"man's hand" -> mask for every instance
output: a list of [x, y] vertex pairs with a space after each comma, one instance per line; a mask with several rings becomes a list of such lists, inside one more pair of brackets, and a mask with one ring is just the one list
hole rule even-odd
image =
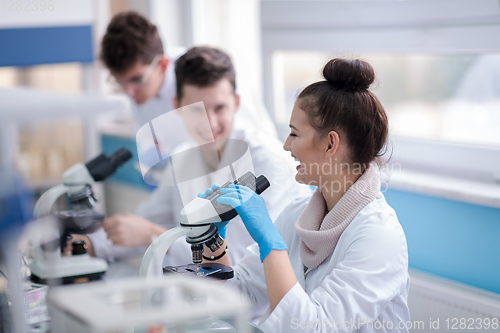
[[107, 238], [111, 240], [115, 246], [133, 246], [150, 245], [152, 241], [152, 236], [157, 236], [166, 231], [166, 229], [141, 217], [131, 213], [119, 213], [111, 216], [103, 221], [103, 227], [107, 234]]

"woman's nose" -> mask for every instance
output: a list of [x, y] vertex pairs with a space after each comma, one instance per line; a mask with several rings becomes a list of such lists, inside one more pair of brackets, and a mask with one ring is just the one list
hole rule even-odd
[[285, 141], [283, 148], [286, 151], [290, 151], [290, 137], [289, 135]]

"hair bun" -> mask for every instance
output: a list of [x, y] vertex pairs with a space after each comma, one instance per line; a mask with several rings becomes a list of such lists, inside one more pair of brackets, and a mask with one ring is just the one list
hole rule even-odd
[[352, 89], [358, 91], [367, 90], [374, 81], [375, 75], [373, 68], [370, 64], [362, 60], [357, 59], [353, 60], [342, 59], [340, 58], [336, 58], [329, 61], [323, 68], [323, 76], [327, 81], [338, 89]]

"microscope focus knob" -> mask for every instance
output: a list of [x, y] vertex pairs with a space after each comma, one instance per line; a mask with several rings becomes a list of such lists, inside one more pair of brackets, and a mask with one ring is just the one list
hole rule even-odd
[[77, 255], [86, 254], [87, 252], [87, 246], [84, 240], [78, 240], [73, 242], [72, 243], [73, 248], [72, 252], [72, 255]]

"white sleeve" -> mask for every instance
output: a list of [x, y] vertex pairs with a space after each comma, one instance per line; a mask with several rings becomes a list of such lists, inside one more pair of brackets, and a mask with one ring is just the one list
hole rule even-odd
[[[262, 317], [259, 328], [266, 332], [283, 332], [303, 328], [308, 322], [319, 323], [307, 332], [351, 332], [359, 329], [359, 323], [370, 321], [374, 322], [391, 300], [403, 292], [405, 287], [407, 267], [406, 243], [393, 226], [388, 227], [381, 221], [380, 226], [373, 228], [366, 228], [354, 236], [345, 257], [320, 284], [309, 296], [299, 283], [295, 284], [281, 300], [273, 312]], [[332, 325], [332, 319], [336, 323], [343, 323], [336, 326]]]
[[261, 264], [258, 244], [254, 243], [246, 249], [246, 256], [239, 261], [238, 264], [233, 266], [234, 273], [234, 277], [226, 282], [228, 284], [233, 286], [241, 291], [242, 295], [251, 301], [253, 305], [251, 316], [252, 322], [258, 322], [258, 320], [269, 306], [265, 277], [262, 262]]
[[[255, 243], [247, 248], [245, 257], [238, 262], [234, 267], [234, 278], [226, 282], [240, 290], [244, 296], [251, 300], [254, 305], [252, 316], [253, 318], [260, 317], [269, 306], [269, 302], [263, 265], [260, 259], [260, 252], [258, 244]], [[291, 236], [284, 230], [287, 226], [293, 230], [293, 223], [295, 222], [290, 220], [287, 214], [287, 209], [284, 209], [276, 219], [275, 224], [277, 228], [281, 233], [286, 244], [290, 247], [291, 241]]]

